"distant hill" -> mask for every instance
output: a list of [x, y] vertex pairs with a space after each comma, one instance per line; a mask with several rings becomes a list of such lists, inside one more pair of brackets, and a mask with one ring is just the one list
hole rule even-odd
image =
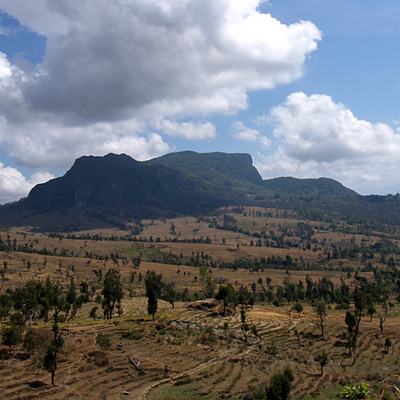
[[126, 155], [109, 154], [103, 157], [86, 156], [79, 158], [65, 175], [34, 187], [26, 198], [18, 202], [0, 207], [0, 226], [31, 225], [50, 230], [80, 229], [90, 221], [100, 225], [105, 223], [123, 226], [130, 221], [146, 218], [165, 218], [178, 215], [200, 215], [211, 213], [218, 207], [252, 205], [290, 209], [308, 213], [313, 217], [333, 212], [346, 218], [386, 218], [393, 222], [393, 215], [388, 215], [387, 209], [395, 214], [399, 199], [394, 196], [387, 198], [382, 196], [363, 197], [334, 180], [325, 178], [315, 179], [297, 179], [288, 177], [263, 180], [254, 166], [250, 154], [205, 153], [201, 154], [190, 151], [169, 154], [144, 162], [139, 162]]
[[271, 192], [302, 195], [310, 195], [355, 196], [360, 196], [354, 191], [347, 188], [340, 183], [332, 179], [327, 178], [309, 179], [298, 179], [290, 177], [281, 177], [264, 181], [264, 187]]

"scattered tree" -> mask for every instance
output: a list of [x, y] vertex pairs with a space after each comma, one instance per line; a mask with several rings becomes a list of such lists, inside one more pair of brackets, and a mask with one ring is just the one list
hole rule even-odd
[[321, 330], [321, 335], [324, 339], [324, 321], [327, 314], [325, 302], [321, 302], [323, 301], [319, 302], [316, 302], [314, 306], [315, 312], [317, 315], [318, 316]]
[[315, 355], [314, 360], [318, 363], [319, 363], [321, 370], [321, 376], [323, 376], [323, 369], [326, 365], [328, 361], [328, 357], [324, 349], [322, 352], [323, 353], [319, 353]]
[[95, 306], [91, 309], [90, 314], [89, 316], [94, 319], [94, 321], [96, 320], [98, 307], [96, 306]]
[[162, 274], [157, 275], [154, 271], [147, 271], [145, 281], [146, 292], [146, 296], [148, 299], [148, 313], [152, 315], [153, 321], [158, 308], [158, 299], [161, 295], [163, 289]]
[[10, 327], [7, 327], [3, 329], [3, 343], [4, 345], [9, 347], [9, 351], [11, 355], [12, 352], [12, 348], [20, 343], [22, 339], [22, 332], [21, 328], [15, 325], [11, 325]]
[[351, 311], [347, 311], [346, 313], [345, 322], [347, 326], [348, 335], [347, 336], [348, 341], [347, 342], [347, 348], [348, 346], [350, 356], [352, 356], [352, 352], [354, 355], [354, 359], [355, 361], [355, 356], [357, 337], [356, 338], [355, 328], [357, 324], [357, 321], [355, 316]]
[[37, 342], [32, 330], [28, 330], [25, 334], [23, 342], [23, 347], [31, 354], [36, 347], [37, 343]]
[[278, 400], [284, 400], [288, 399], [294, 378], [293, 374], [289, 367], [286, 367], [282, 373], [275, 373], [272, 377], [270, 381], [269, 386], [266, 388], [264, 393], [261, 392], [261, 396], [255, 397], [259, 399]]
[[175, 290], [174, 283], [169, 283], [164, 285], [164, 290], [165, 294], [164, 296], [165, 300], [169, 302], [171, 305], [173, 309], [174, 307], [177, 296], [177, 291]]
[[44, 359], [43, 364], [43, 368], [51, 373], [51, 383], [54, 387], [54, 382], [55, 374], [57, 367], [57, 357], [59, 352], [64, 345], [64, 341], [60, 334], [58, 325], [55, 322], [52, 329], [54, 334], [54, 338], [51, 343], [47, 349]]
[[388, 354], [390, 348], [392, 344], [391, 340], [389, 339], [391, 338], [386, 338], [385, 341], [384, 345], [385, 349], [385, 350]]
[[298, 314], [298, 316], [301, 320], [301, 314], [303, 311], [303, 306], [302, 304], [297, 302], [293, 305], [292, 310], [297, 312]]
[[123, 296], [123, 290], [122, 285], [120, 281], [120, 274], [118, 270], [110, 268], [107, 272], [104, 278], [104, 285], [102, 293], [104, 299], [102, 305], [106, 315], [107, 319], [112, 319], [115, 306], [115, 304], [121, 300]]
[[212, 297], [214, 292], [214, 282], [213, 282], [207, 266], [200, 266], [199, 269], [200, 277], [199, 281], [203, 296], [204, 299]]

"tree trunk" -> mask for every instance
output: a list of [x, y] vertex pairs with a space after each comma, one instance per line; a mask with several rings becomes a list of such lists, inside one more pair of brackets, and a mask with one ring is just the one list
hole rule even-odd
[[322, 338], [324, 338], [324, 328], [323, 323], [323, 319], [321, 316], [320, 320], [321, 332]]

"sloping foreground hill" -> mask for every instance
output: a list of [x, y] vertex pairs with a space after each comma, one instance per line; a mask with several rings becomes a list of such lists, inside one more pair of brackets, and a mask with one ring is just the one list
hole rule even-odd
[[[258, 306], [246, 312], [249, 323], [257, 325], [258, 337], [249, 332], [247, 343], [243, 336], [239, 314], [225, 316], [213, 314], [207, 311], [187, 311], [181, 305], [175, 310], [164, 309], [162, 321], [152, 322], [143, 317], [146, 301], [143, 297], [124, 301], [124, 315], [113, 323], [95, 322], [79, 318], [79, 323], [63, 324], [61, 333], [65, 343], [59, 357], [54, 386], [50, 385], [50, 374], [40, 367], [46, 346], [46, 334], [51, 335], [51, 327], [38, 327], [33, 331], [40, 343], [30, 355], [20, 345], [11, 352], [0, 344], [0, 398], [12, 400], [100, 399], [113, 400], [132, 399], [153, 400], [204, 399], [208, 400], [253, 398], [259, 389], [268, 384], [273, 374], [289, 367], [294, 375], [291, 399], [336, 399], [343, 385], [368, 383], [374, 398], [378, 398], [379, 392], [385, 385], [382, 381], [398, 371], [398, 318], [391, 318], [384, 331], [385, 337], [390, 337], [393, 343], [389, 352], [384, 349], [384, 338], [375, 338], [378, 327], [377, 316], [372, 323], [363, 320], [354, 366], [346, 348], [346, 329], [343, 311], [330, 310], [324, 340], [320, 336], [317, 321], [311, 309], [307, 308], [301, 318], [296, 317], [290, 322], [285, 310], [266, 306]], [[328, 355], [328, 361], [322, 376], [314, 356], [324, 350]], [[110, 337], [111, 347], [103, 352], [95, 341], [100, 334]], [[129, 358], [140, 363], [140, 371], [136, 370]]]

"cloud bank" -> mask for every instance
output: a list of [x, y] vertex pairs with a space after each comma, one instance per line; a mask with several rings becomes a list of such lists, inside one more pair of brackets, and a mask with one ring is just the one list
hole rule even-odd
[[334, 178], [354, 189], [358, 190], [362, 193], [369, 194], [372, 183], [376, 188], [376, 192], [380, 192], [390, 185], [394, 174], [399, 174], [400, 166], [398, 155], [400, 151], [400, 136], [398, 131], [383, 123], [372, 124], [366, 121], [357, 119], [349, 109], [343, 104], [334, 102], [330, 96], [318, 94], [308, 96], [301, 91], [288, 96], [284, 104], [272, 108], [267, 118], [260, 118], [260, 120], [267, 120], [274, 125], [273, 135], [277, 144], [273, 152], [268, 155], [261, 155], [262, 161], [257, 166], [264, 177], [289, 176], [295, 176], [301, 178], [326, 176]]
[[215, 127], [209, 122], [202, 121], [208, 116], [217, 114], [230, 115], [247, 108], [247, 93], [252, 90], [271, 89], [277, 85], [286, 84], [302, 76], [305, 59], [317, 48], [321, 34], [315, 25], [304, 20], [287, 26], [270, 15], [259, 12], [260, 0], [83, 0], [77, 1], [51, 0], [0, 0], [0, 8], [33, 32], [46, 37], [45, 53], [41, 63], [26, 71], [10, 61], [4, 53], [0, 53], [0, 141], [3, 151], [15, 158], [16, 163], [31, 168], [67, 168], [75, 158], [83, 154], [103, 154], [110, 151], [127, 153], [139, 159], [153, 158], [173, 149], [167, 138], [177, 136], [190, 140], [211, 140], [216, 137]]
[[0, 204], [10, 202], [25, 196], [36, 184], [52, 179], [54, 176], [48, 173], [35, 173], [28, 181], [16, 168], [6, 167], [0, 162]]

